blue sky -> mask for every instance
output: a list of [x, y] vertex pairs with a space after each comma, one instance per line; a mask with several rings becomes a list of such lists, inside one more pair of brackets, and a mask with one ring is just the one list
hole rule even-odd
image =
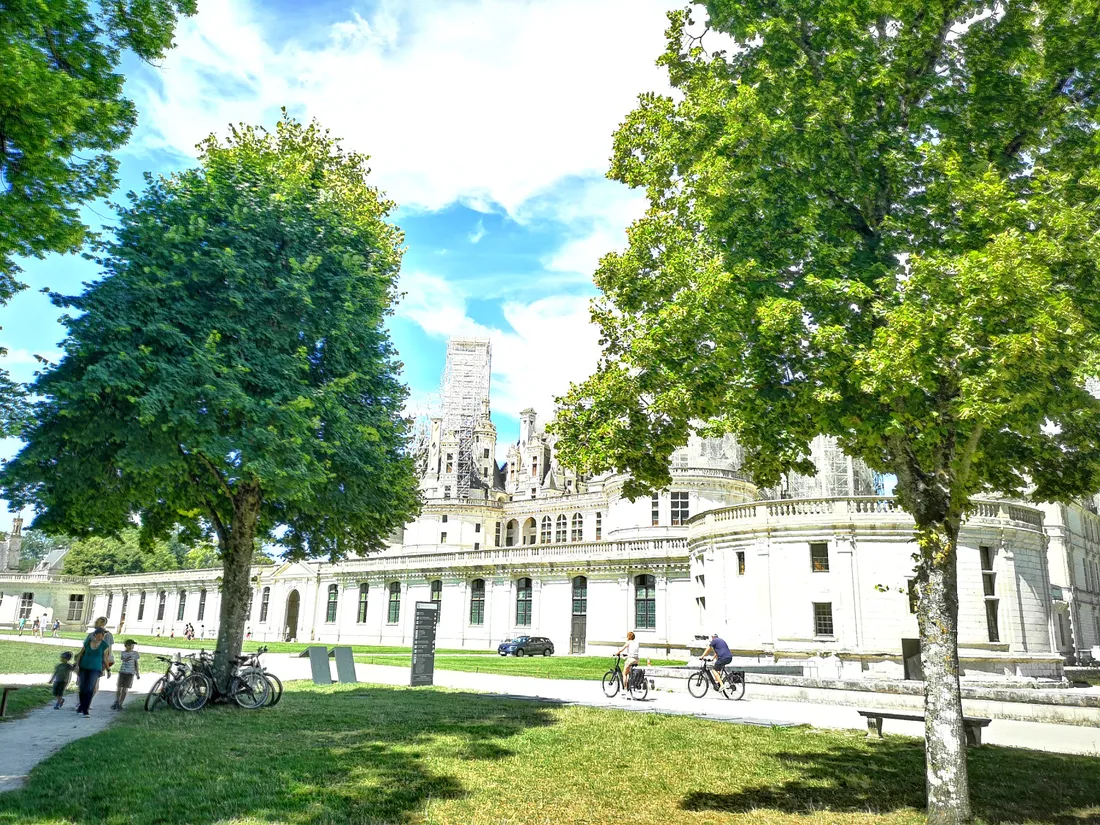
[[[624, 228], [645, 209], [643, 196], [605, 178], [613, 131], [644, 91], [665, 91], [667, 82], [654, 63], [663, 48], [666, 11], [681, 4], [659, 0], [419, 0], [415, 3], [318, 0], [200, 0], [198, 15], [179, 26], [176, 48], [158, 66], [126, 61], [127, 94], [138, 106], [140, 120], [129, 145], [119, 153], [121, 184], [113, 199], [141, 187], [144, 172], [159, 174], [194, 165], [194, 143], [237, 122], [272, 125], [283, 105], [300, 118], [315, 117], [351, 148], [371, 155], [372, 180], [400, 205], [394, 221], [407, 233], [401, 288], [408, 294], [391, 325], [411, 391], [409, 411], [424, 414], [437, 396], [447, 337], [454, 335], [487, 335], [494, 347], [493, 408], [502, 442], [516, 438], [518, 410], [533, 405], [544, 418], [552, 412], [552, 398], [593, 371], [598, 353], [597, 335], [587, 319], [593, 272], [600, 255], [625, 245]], [[6, 366], [19, 381], [32, 378], [36, 353], [54, 359], [64, 332], [42, 288], [73, 294], [98, 275], [95, 265], [75, 255], [24, 261], [26, 289], [0, 310], [1, 341], [10, 351]], [[95, 203], [84, 212], [90, 225], [110, 224], [110, 209]], [[18, 441], [0, 442], [0, 459], [15, 454]]]

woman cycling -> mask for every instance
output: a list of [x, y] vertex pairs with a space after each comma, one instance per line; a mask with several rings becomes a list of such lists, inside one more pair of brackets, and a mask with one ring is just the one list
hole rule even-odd
[[[616, 655], [626, 654], [626, 662], [623, 675], [623, 682], [624, 688], [630, 685], [629, 681], [631, 670], [639, 663], [640, 655], [640, 643], [636, 639], [634, 632], [631, 631], [627, 633], [627, 642], [618, 650]], [[626, 698], [630, 698], [629, 691]]]

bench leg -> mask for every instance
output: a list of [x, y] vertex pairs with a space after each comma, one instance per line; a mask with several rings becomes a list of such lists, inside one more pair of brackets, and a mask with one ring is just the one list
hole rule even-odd
[[964, 725], [967, 745], [980, 746], [981, 744], [981, 728], [977, 726]]
[[882, 729], [883, 721], [881, 717], [868, 717], [867, 719], [868, 735], [867, 733], [868, 738], [872, 738], [873, 735], [877, 735], [877, 739], [882, 739]]

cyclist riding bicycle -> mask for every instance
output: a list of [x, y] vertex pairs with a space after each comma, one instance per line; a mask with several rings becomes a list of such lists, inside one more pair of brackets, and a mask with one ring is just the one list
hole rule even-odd
[[707, 650], [703, 653], [701, 658], [705, 659], [712, 654], [715, 658], [712, 669], [719, 686], [723, 685], [722, 678], [722, 672], [723, 668], [732, 662], [732, 655], [729, 647], [725, 641], [719, 637], [717, 633], [713, 633], [711, 638], [710, 645]]
[[[623, 674], [623, 687], [630, 686], [630, 674], [633, 668], [639, 663], [640, 657], [640, 642], [636, 640], [635, 635], [632, 631], [627, 633], [627, 640], [623, 647], [618, 650], [616, 655], [626, 653], [626, 662]], [[629, 698], [629, 692], [626, 697]]]

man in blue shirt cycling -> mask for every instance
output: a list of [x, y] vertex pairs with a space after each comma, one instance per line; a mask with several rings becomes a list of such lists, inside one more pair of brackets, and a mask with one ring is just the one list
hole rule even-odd
[[716, 658], [712, 668], [720, 688], [722, 684], [721, 670], [732, 662], [732, 655], [729, 647], [727, 643], [715, 633], [711, 637], [710, 645], [707, 650], [703, 653], [702, 658], [705, 659], [712, 654]]

